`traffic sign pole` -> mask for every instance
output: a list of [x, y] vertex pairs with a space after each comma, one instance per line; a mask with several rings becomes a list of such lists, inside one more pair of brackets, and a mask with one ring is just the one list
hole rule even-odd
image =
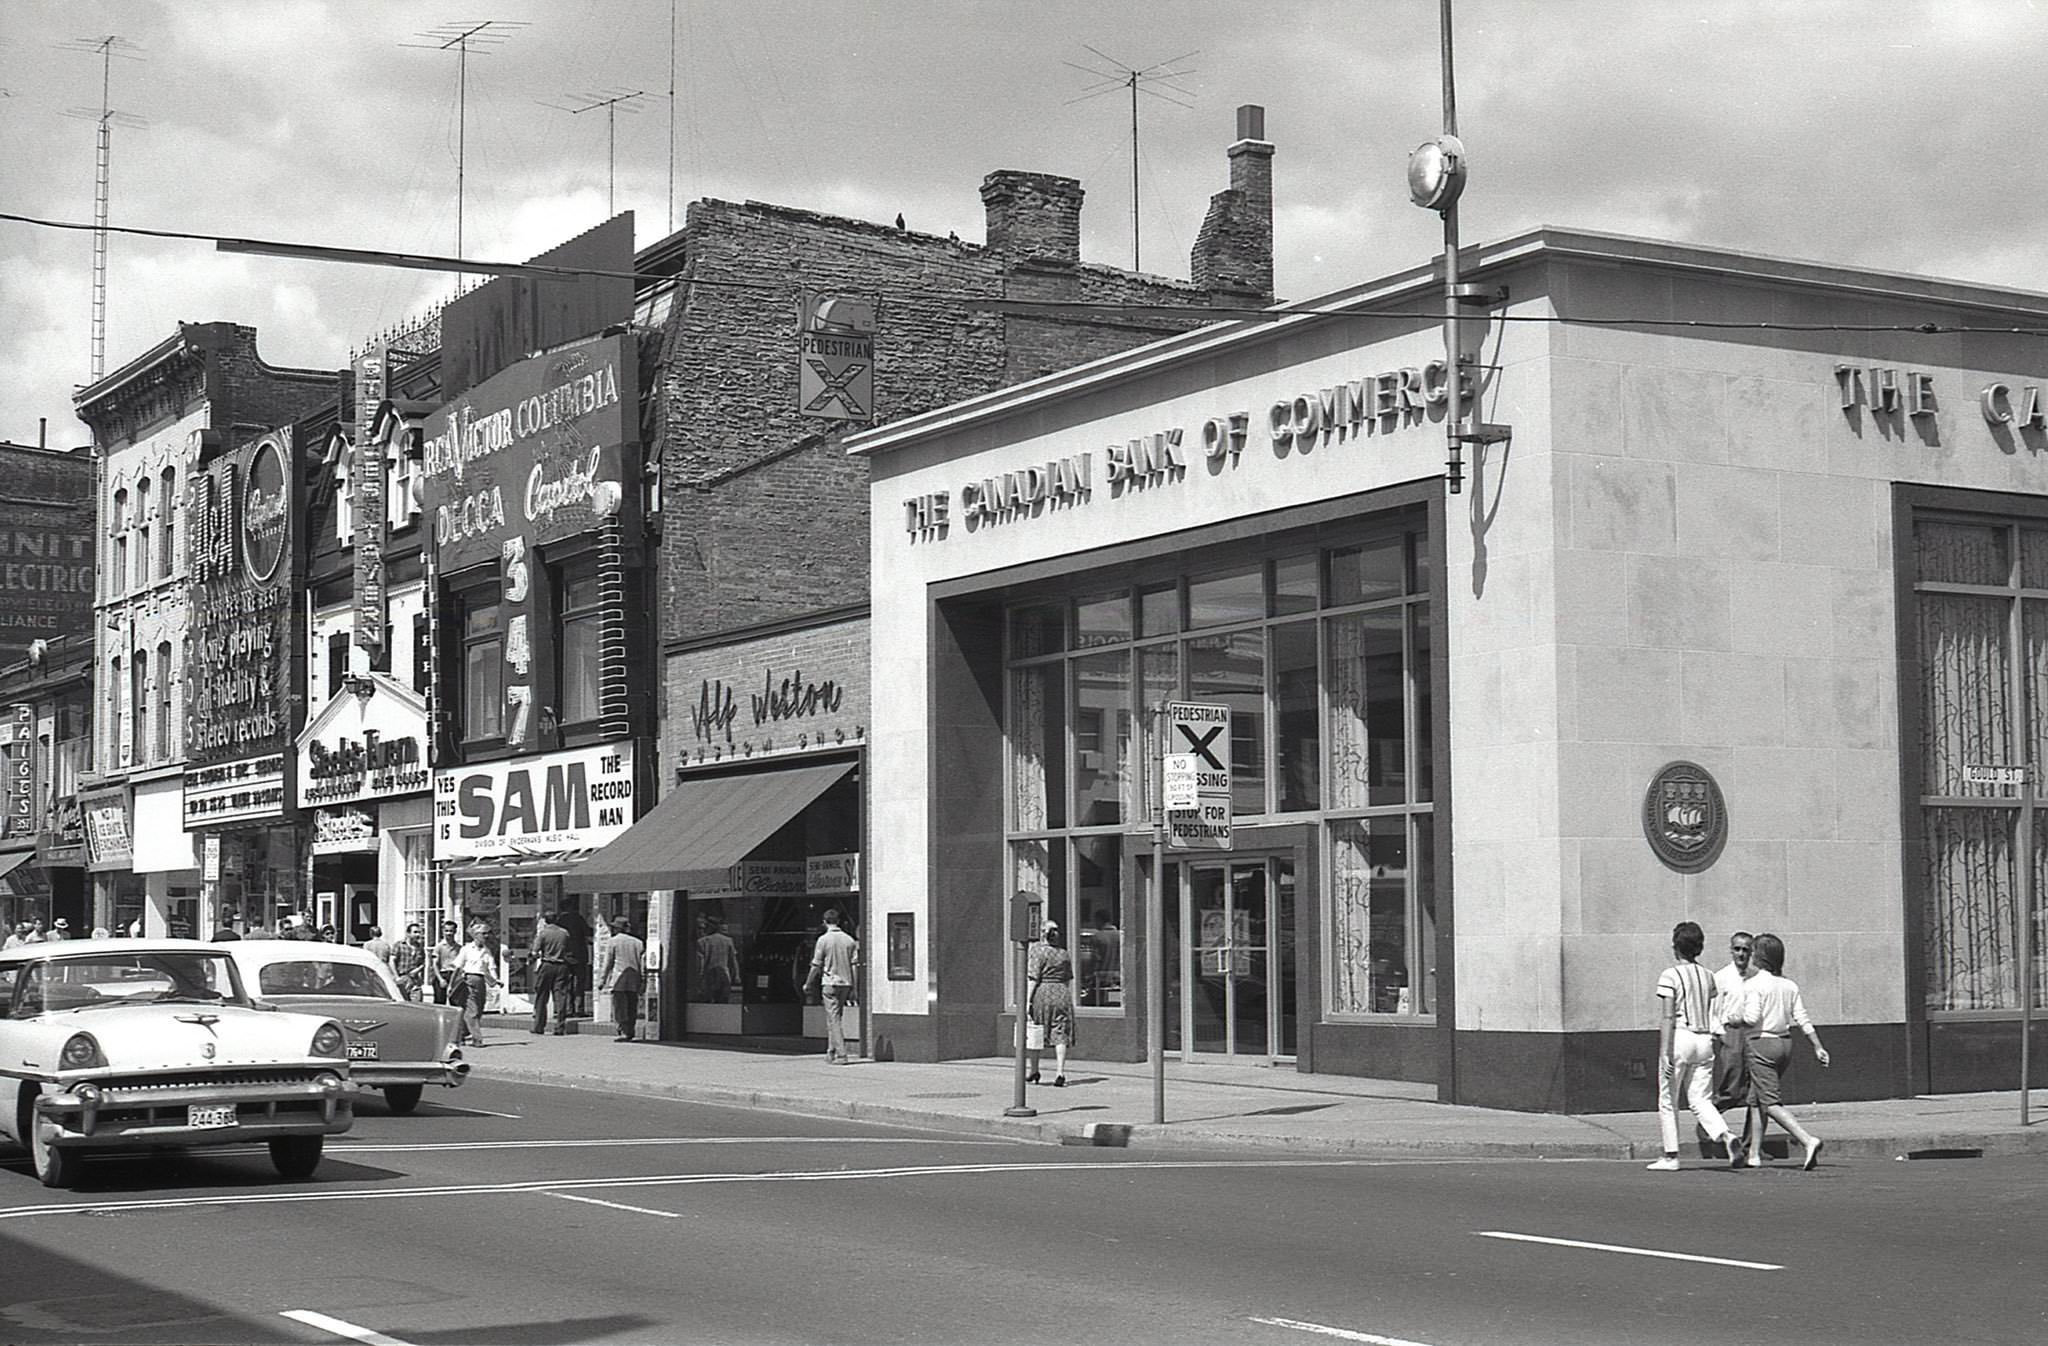
[[2030, 1050], [2032, 1007], [2034, 996], [2033, 876], [2035, 787], [2031, 768], [2024, 766], [2019, 798], [2020, 806], [2019, 849], [2016, 863], [2020, 920], [2020, 975], [2021, 1029], [2019, 1061], [2019, 1123], [2023, 1129], [2029, 1126], [2030, 1084]]
[[[1154, 745], [1161, 758], [1159, 769], [1145, 774], [1162, 776], [1157, 797], [1150, 779], [1144, 783], [1143, 792], [1152, 820], [1152, 875], [1151, 898], [1146, 911], [1147, 1007], [1147, 1051], [1152, 1070], [1153, 1124], [1165, 1124], [1164, 1001], [1163, 985], [1165, 961], [1163, 948], [1165, 887], [1164, 876], [1165, 816], [1163, 776], [1167, 726], [1166, 707], [1162, 703], [1149, 712]], [[1152, 766], [1152, 754], [1140, 754], [1141, 770]]]

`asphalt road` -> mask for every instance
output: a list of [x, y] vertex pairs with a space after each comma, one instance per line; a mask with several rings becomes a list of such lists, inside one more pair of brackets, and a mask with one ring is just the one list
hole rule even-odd
[[1651, 1174], [1634, 1162], [1402, 1162], [1185, 1156], [1038, 1146], [552, 1088], [483, 1083], [433, 1095], [413, 1118], [390, 1117], [372, 1097], [310, 1183], [280, 1182], [259, 1150], [90, 1163], [78, 1190], [45, 1192], [13, 1151], [0, 1158], [0, 1342], [796, 1343], [1357, 1342], [1460, 1346], [1626, 1343], [2031, 1343], [2047, 1339], [2048, 1169], [2037, 1160], [1888, 1162]]

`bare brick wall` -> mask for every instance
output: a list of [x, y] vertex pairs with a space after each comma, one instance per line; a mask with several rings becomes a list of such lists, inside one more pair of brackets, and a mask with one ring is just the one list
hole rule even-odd
[[[686, 279], [670, 320], [660, 378], [664, 501], [660, 602], [663, 641], [692, 639], [867, 601], [867, 489], [866, 462], [844, 457], [837, 424], [798, 415], [796, 294], [805, 290], [872, 296], [877, 302], [875, 397], [878, 423], [912, 415], [1158, 339], [1196, 322], [1094, 315], [1003, 316], [976, 305], [990, 298], [1055, 299], [1202, 307], [1212, 296], [1186, 282], [1019, 252], [773, 205], [699, 201], [690, 206], [685, 227]], [[1065, 208], [1079, 201], [1078, 183], [1070, 195], [1034, 178], [1028, 196]], [[1005, 221], [1013, 239], [1033, 237], [1031, 223]]]

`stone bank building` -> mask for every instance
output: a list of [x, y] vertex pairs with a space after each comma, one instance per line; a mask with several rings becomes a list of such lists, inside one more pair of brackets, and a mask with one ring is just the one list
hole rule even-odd
[[[1794, 1100], [2013, 1087], [2017, 1071], [2021, 920], [2040, 932], [2042, 831], [1973, 766], [2036, 766], [2048, 726], [2048, 504], [2041, 346], [2048, 296], [1545, 229], [1468, 252], [1465, 275], [1492, 299], [1465, 324], [1479, 419], [1510, 437], [1466, 450], [1461, 491], [1447, 490], [1441, 279], [1425, 266], [1321, 298], [1308, 314], [1208, 327], [885, 425], [848, 441], [871, 471], [872, 703], [867, 738], [869, 930], [905, 934], [867, 990], [873, 1030], [906, 1059], [1000, 1052], [1016, 995], [1004, 910], [1013, 892], [1038, 896], [1073, 932], [1082, 1055], [1143, 1059], [1146, 902], [1162, 896], [1164, 1040], [1173, 1055], [1424, 1082], [1457, 1103], [1579, 1111], [1642, 1107], [1655, 1048], [1652, 990], [1675, 921], [1698, 920], [1718, 965], [1731, 930], [1776, 931], [1836, 1062], [1790, 1075]], [[1234, 847], [1150, 857], [1148, 710], [1172, 699], [1229, 707]]]

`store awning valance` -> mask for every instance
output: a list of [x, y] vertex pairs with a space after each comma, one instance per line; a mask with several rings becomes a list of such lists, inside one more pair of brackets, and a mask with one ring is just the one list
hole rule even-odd
[[655, 890], [725, 887], [730, 869], [854, 768], [847, 762], [681, 782], [649, 814], [564, 879], [566, 892], [639, 892]]
[[450, 878], [458, 880], [559, 877], [572, 872], [576, 866], [599, 853], [594, 847], [533, 855], [454, 859], [441, 866]]

